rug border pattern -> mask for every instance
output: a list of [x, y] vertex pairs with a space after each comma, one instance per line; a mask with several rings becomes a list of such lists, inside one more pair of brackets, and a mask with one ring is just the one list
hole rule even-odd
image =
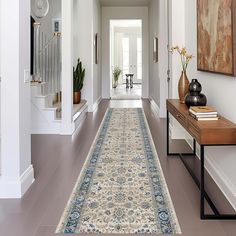
[[[161, 192], [165, 195], [165, 199], [169, 208], [165, 210], [168, 210], [169, 215], [172, 220], [172, 228], [175, 231], [170, 233], [173, 234], [182, 234], [182, 233], [178, 219], [175, 210], [169, 191], [164, 175], [160, 162], [155, 146], [152, 136], [147, 119], [144, 111], [142, 108], [138, 108], [139, 116], [139, 117], [143, 119], [144, 123], [144, 127], [141, 121], [140, 123], [142, 130], [143, 135], [144, 143], [149, 143], [146, 145], [150, 145], [151, 148], [147, 154], [147, 159], [149, 155], [151, 155], [156, 163], [156, 167], [157, 167], [159, 172], [160, 182], [161, 182], [163, 191]], [[147, 152], [147, 148], [145, 146], [144, 150]], [[153, 183], [152, 180], [151, 183]]]

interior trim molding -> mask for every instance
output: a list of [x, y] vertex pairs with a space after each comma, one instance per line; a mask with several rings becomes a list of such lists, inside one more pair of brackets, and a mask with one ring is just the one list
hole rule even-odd
[[22, 197], [27, 191], [34, 182], [35, 180], [34, 176], [34, 172], [33, 165], [30, 165], [26, 170], [19, 178], [20, 179], [12, 180], [4, 179], [4, 177], [1, 177], [0, 180], [0, 199], [17, 199], [22, 198]]
[[100, 96], [93, 105], [92, 112], [96, 111], [98, 107], [102, 100], [102, 97]]
[[159, 117], [160, 113], [160, 108], [159, 107], [153, 98], [154, 97], [149, 96], [151, 97], [148, 98], [152, 108], [155, 114]]
[[88, 105], [86, 104], [82, 110], [78, 113], [77, 113], [75, 118], [75, 115], [73, 119], [74, 127], [74, 131], [72, 135], [73, 138], [73, 136], [77, 131], [80, 127], [85, 119], [86, 119], [88, 111]]

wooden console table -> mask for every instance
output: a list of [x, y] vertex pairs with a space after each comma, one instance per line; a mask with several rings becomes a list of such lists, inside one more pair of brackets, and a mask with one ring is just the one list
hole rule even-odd
[[[236, 220], [236, 214], [220, 214], [216, 207], [206, 192], [204, 184], [205, 180], [204, 166], [205, 158], [205, 146], [231, 146], [236, 145], [236, 125], [223, 117], [220, 116], [220, 119], [216, 121], [198, 121], [189, 115], [188, 109], [186, 105], [179, 102], [179, 100], [169, 99], [167, 102], [167, 155], [172, 156], [180, 155], [181, 159], [190, 173], [196, 183], [200, 189], [200, 215], [201, 219], [224, 220]], [[188, 132], [193, 138], [193, 153], [170, 153], [169, 143], [170, 139], [169, 134], [169, 114], [171, 114]], [[200, 183], [189, 167], [185, 164], [184, 160], [184, 156], [192, 155], [196, 156], [196, 141], [200, 146], [200, 158], [201, 164]], [[214, 214], [205, 214], [204, 199], [207, 200]]]

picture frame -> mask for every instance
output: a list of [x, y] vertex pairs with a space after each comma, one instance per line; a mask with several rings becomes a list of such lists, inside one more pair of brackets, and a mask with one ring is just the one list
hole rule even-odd
[[95, 34], [94, 42], [94, 46], [95, 54], [94, 53], [95, 59], [95, 64], [99, 64], [99, 50], [98, 41], [99, 41], [98, 37], [98, 33]]
[[201, 71], [222, 74], [232, 76], [236, 76], [236, 48], [233, 46], [236, 45], [236, 14], [235, 10], [236, 4], [236, 0], [227, 0], [229, 1], [221, 0], [208, 1], [202, 0], [197, 0], [197, 69]]
[[154, 37], [153, 42], [153, 60], [156, 64], [157, 63], [159, 58], [157, 57], [159, 57], [158, 54], [158, 38], [156, 37]]

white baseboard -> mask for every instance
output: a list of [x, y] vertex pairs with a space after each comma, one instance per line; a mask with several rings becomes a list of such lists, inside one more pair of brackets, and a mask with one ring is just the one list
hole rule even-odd
[[93, 105], [93, 109], [92, 107], [93, 112], [97, 110], [98, 107], [102, 100], [102, 97], [100, 96]]
[[46, 123], [42, 123], [36, 124], [32, 123], [31, 126], [31, 134], [60, 134], [61, 130], [61, 121], [54, 121], [56, 122]]
[[100, 97], [93, 103], [95, 104], [90, 104], [88, 107], [88, 112], [94, 112], [96, 110], [102, 99], [102, 97]]
[[0, 199], [17, 199], [22, 198], [22, 197], [30, 187], [33, 183], [35, 181], [34, 176], [34, 170], [32, 165], [30, 165], [28, 169], [16, 180], [13, 180], [5, 179], [3, 175], [0, 179]]
[[61, 126], [60, 135], [66, 136], [70, 136], [74, 133], [75, 129], [75, 127], [74, 122], [72, 122], [68, 124], [63, 124], [62, 122]]
[[215, 158], [210, 158], [209, 159], [210, 155], [206, 153], [205, 156], [206, 156], [205, 161], [206, 168], [208, 172], [214, 180], [218, 186], [219, 188], [225, 196], [226, 198], [234, 209], [236, 212], [236, 190], [235, 186], [232, 182], [225, 174], [222, 170], [218, 168], [217, 164], [213, 161], [211, 161]]
[[80, 116], [78, 120], [76, 120], [75, 126], [75, 130], [73, 134], [72, 135], [72, 141], [76, 136], [77, 138], [77, 135], [82, 127], [83, 125], [84, 120], [85, 122], [87, 112], [89, 111], [87, 109], [86, 114]]
[[75, 114], [73, 118], [74, 126], [74, 131], [73, 133], [77, 131], [77, 130], [83, 122], [87, 115], [88, 111], [88, 106], [86, 103], [81, 110], [77, 113]]
[[149, 100], [153, 109], [154, 113], [159, 117], [160, 112], [160, 108], [159, 107], [156, 103], [152, 97], [149, 97]]

